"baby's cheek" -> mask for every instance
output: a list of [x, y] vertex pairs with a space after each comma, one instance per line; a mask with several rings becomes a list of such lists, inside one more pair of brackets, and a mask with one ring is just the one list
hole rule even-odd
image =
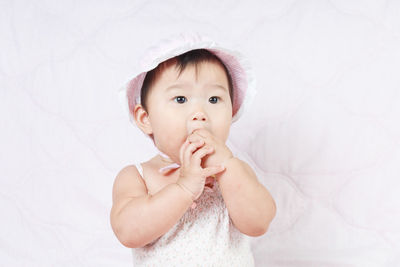
[[229, 128], [223, 128], [223, 130], [219, 131], [217, 135], [215, 137], [219, 142], [226, 143], [227, 140], [229, 136]]

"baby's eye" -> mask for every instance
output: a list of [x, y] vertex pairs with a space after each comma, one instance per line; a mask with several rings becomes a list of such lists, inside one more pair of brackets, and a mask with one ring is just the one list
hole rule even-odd
[[209, 101], [214, 104], [218, 102], [219, 97], [215, 96], [211, 97], [210, 97]]
[[186, 98], [183, 96], [177, 96], [174, 98], [175, 102], [182, 104], [185, 102], [186, 102]]

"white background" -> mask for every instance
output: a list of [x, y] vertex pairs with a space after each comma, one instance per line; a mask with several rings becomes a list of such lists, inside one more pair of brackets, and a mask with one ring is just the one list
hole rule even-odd
[[265, 236], [251, 239], [257, 266], [400, 266], [400, 74], [400, 1], [367, 0], [296, 1], [292, 0], [248, 1], [12, 1], [0, 0], [0, 168], [0, 266], [132, 266], [130, 250], [119, 243], [110, 227], [111, 190], [115, 176], [126, 165], [147, 160], [156, 153], [150, 140], [131, 124], [118, 101], [117, 92], [131, 74], [139, 58], [149, 45], [172, 34], [189, 30], [203, 33], [243, 53], [252, 64], [258, 85], [258, 97], [238, 121], [233, 124], [228, 145], [238, 156], [249, 163], [276, 200], [278, 213]]

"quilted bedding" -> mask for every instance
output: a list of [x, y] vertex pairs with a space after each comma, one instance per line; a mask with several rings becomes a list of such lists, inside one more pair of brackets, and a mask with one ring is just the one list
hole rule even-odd
[[328, 1], [194, 1], [0, 1], [0, 49], [1, 149], [0, 208], [1, 212], [0, 249], [0, 266], [132, 266], [130, 250], [122, 246], [112, 233], [108, 217], [111, 206], [111, 190], [115, 176], [123, 166], [148, 159], [156, 152], [147, 138], [129, 123], [118, 102], [117, 91], [129, 76], [140, 54], [148, 45], [161, 37], [187, 30], [202, 32], [232, 45], [249, 58], [257, 81], [257, 97], [239, 120], [232, 125], [228, 146], [254, 168], [260, 180], [272, 194], [277, 204], [277, 216], [264, 236], [251, 239], [256, 266], [298, 267], [325, 266], [400, 266], [400, 2], [375, 0], [361, 1], [332, 0]]

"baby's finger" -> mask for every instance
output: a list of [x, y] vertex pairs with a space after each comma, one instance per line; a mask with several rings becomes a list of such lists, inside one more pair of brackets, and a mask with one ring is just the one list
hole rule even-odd
[[193, 136], [197, 137], [202, 139], [208, 144], [214, 143], [214, 139], [210, 132], [208, 130], [204, 129], [200, 129], [193, 132]]
[[194, 134], [192, 134], [188, 136], [188, 138], [189, 142], [193, 142], [191, 143], [201, 140], [203, 140], [203, 138], [198, 135]]
[[183, 165], [184, 155], [184, 151], [185, 151], [187, 146], [189, 145], [189, 141], [187, 139], [182, 145], [180, 149], [180, 161], [181, 165]]
[[203, 175], [206, 177], [208, 177], [219, 173], [225, 170], [225, 166], [220, 165], [218, 166], [214, 166], [203, 169]]
[[210, 132], [207, 130], [203, 128], [199, 129], [198, 129], [193, 132], [193, 134], [197, 135], [203, 138], [206, 138], [210, 136]]
[[192, 158], [192, 162], [197, 166], [199, 166], [201, 163], [201, 159], [208, 154], [213, 153], [214, 151], [214, 149], [212, 147], [208, 146], [204, 146], [193, 154]]
[[191, 143], [189, 144], [184, 152], [184, 157], [183, 155], [184, 160], [187, 164], [191, 163], [191, 158], [194, 151], [199, 147], [203, 146], [204, 144], [204, 142], [199, 141], [197, 142]]

